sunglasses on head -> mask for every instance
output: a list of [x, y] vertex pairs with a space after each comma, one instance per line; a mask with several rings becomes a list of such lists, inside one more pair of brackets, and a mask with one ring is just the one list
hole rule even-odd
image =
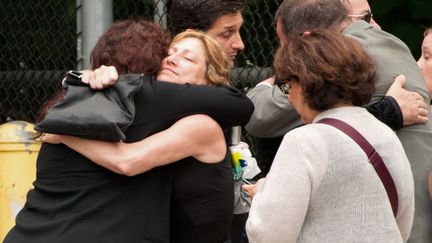
[[349, 15], [349, 17], [354, 18], [359, 18], [369, 23], [370, 23], [371, 20], [373, 16], [373, 15], [374, 14], [369, 11], [365, 11], [364, 13], [360, 14], [353, 14]]

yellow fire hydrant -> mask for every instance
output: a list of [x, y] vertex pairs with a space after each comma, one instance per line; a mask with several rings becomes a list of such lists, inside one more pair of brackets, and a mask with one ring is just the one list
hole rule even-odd
[[27, 193], [32, 187], [32, 183], [35, 179], [36, 171], [36, 160], [38, 152], [40, 148], [40, 143], [33, 140], [34, 135], [33, 124], [22, 121], [13, 121], [0, 125], [0, 219], [0, 240], [2, 242], [8, 231], [12, 228], [15, 223], [15, 217], [24, 205]]

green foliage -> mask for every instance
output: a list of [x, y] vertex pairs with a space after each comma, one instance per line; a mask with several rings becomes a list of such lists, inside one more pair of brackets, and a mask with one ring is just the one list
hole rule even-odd
[[432, 25], [432, 0], [371, 0], [369, 2], [373, 11], [375, 20], [379, 23], [384, 30], [402, 39], [408, 46], [416, 59], [420, 56], [420, 49], [423, 36], [423, 32], [425, 28]]

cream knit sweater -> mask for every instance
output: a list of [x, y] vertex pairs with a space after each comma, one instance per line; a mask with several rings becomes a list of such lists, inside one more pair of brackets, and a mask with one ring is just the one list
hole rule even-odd
[[[246, 227], [249, 240], [254, 243], [303, 242], [405, 242], [408, 238], [412, 226], [414, 207], [414, 193], [413, 178], [410, 165], [400, 142], [392, 130], [369, 114], [363, 107], [344, 107], [329, 110], [321, 113], [314, 119], [314, 123], [298, 128], [286, 134], [277, 153], [270, 171], [263, 186], [254, 197]], [[395, 182], [399, 199], [399, 207], [396, 221], [393, 215], [390, 203], [383, 185], [373, 167], [368, 161], [364, 152], [352, 139], [337, 129], [328, 125], [315, 123], [326, 116], [342, 120], [354, 127], [372, 144], [381, 156]]]

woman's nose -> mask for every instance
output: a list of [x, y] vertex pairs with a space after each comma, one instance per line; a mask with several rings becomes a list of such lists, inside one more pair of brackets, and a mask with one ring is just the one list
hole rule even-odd
[[167, 55], [166, 61], [167, 59], [167, 63], [172, 65], [176, 65], [177, 63], [178, 58], [177, 55], [173, 54], [168, 56]]

